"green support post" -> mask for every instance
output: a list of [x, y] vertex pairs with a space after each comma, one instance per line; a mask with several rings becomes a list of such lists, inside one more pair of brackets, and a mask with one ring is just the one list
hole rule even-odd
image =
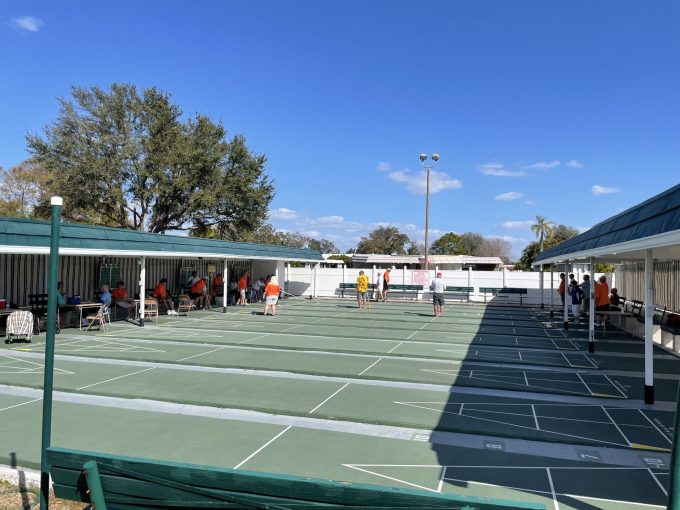
[[94, 510], [107, 510], [106, 504], [105, 500], [97, 463], [96, 461], [88, 461], [83, 465], [87, 478], [88, 494], [90, 498], [91, 505]]
[[41, 477], [40, 486], [40, 509], [45, 510], [49, 509], [49, 465], [47, 460], [46, 451], [50, 445], [51, 439], [52, 404], [54, 359], [56, 324], [57, 303], [56, 294], [59, 250], [61, 209], [63, 202], [62, 197], [51, 197], [52, 212], [48, 280], [48, 301], [44, 374], [42, 417]]

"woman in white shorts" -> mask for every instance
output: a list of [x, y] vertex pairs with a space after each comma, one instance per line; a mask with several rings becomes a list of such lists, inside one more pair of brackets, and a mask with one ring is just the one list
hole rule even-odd
[[264, 290], [265, 301], [264, 314], [265, 316], [268, 315], [269, 310], [271, 309], [271, 315], [274, 316], [276, 315], [276, 307], [281, 290], [280, 286], [278, 284], [278, 279], [276, 276], [272, 276], [269, 282], [266, 286]]

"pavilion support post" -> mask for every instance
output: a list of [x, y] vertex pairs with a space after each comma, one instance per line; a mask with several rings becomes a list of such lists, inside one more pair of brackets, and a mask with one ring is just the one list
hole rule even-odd
[[140, 291], [139, 318], [140, 316], [139, 323], [140, 327], [144, 327], [145, 313], [146, 279], [146, 272], [145, 257], [140, 257], [140, 282], [139, 280]]
[[554, 271], [551, 266], [550, 279], [550, 317], [553, 318], [554, 316], [553, 303], [554, 305]]
[[[470, 265], [468, 268], [468, 289], [471, 289], [472, 287], [472, 268]], [[470, 300], [470, 293], [473, 291], [468, 290], [467, 297], [467, 302], [471, 301]]]
[[595, 281], [594, 277], [595, 271], [594, 259], [591, 257], [589, 261], [590, 271], [589, 296], [589, 308], [588, 312], [589, 320], [589, 330], [588, 353], [594, 353], [595, 351]]
[[227, 312], [228, 286], [228, 259], [224, 259], [223, 279], [223, 303], [222, 312], [225, 313]]
[[539, 276], [540, 300], [540, 308], [544, 310], [544, 268], [543, 264], [540, 265]]
[[40, 509], [45, 510], [49, 509], [49, 495], [50, 485], [49, 466], [46, 451], [51, 444], [54, 360], [56, 325], [57, 301], [56, 297], [58, 262], [60, 234], [60, 227], [61, 209], [63, 202], [62, 197], [51, 197], [52, 212], [48, 281], [48, 313], [46, 331], [46, 339], [44, 365], [44, 377], [42, 411], [41, 473], [40, 482]]
[[311, 297], [316, 298], [318, 293], [318, 281], [319, 263], [315, 263], [313, 269], [313, 292]]
[[644, 297], [645, 319], [644, 325], [645, 333], [645, 346], [644, 350], [645, 368], [645, 378], [644, 399], [646, 404], [654, 404], [654, 392], [653, 351], [653, 327], [654, 305], [653, 280], [653, 274], [654, 270], [653, 265], [652, 250], [645, 250], [644, 285], [645, 290]]
[[569, 329], [569, 313], [568, 309], [569, 305], [568, 284], [569, 264], [569, 260], [566, 259], [564, 269], [565, 276], [564, 283], [564, 294], [563, 313], [564, 329], [565, 331]]

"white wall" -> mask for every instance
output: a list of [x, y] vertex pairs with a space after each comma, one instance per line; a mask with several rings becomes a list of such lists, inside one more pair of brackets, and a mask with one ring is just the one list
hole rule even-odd
[[[470, 271], [464, 270], [441, 270], [446, 286], [474, 287], [474, 292], [471, 296], [472, 300], [483, 301], [483, 297], [479, 292], [479, 287], [516, 287], [527, 288], [528, 294], [524, 302], [531, 304], [541, 304], [539, 277], [539, 272]], [[376, 283], [377, 273], [384, 271], [370, 268], [319, 268], [317, 296], [322, 297], [341, 296], [337, 289], [340, 283], [354, 283], [361, 269], [369, 276], [371, 283]], [[301, 268], [286, 268], [286, 291], [292, 294], [310, 296], [313, 291], [313, 271], [311, 267]], [[547, 272], [544, 275], [544, 289], [543, 302], [548, 306], [552, 297], [556, 307], [560, 301], [556, 291], [559, 286], [559, 272], [553, 272], [553, 291], [550, 285], [551, 273]], [[397, 267], [391, 271], [391, 280], [392, 284], [413, 284], [413, 276], [412, 271]], [[434, 276], [436, 271], [433, 269], [429, 271], [428, 283]], [[607, 275], [611, 287], [616, 284], [612, 280], [612, 275]], [[429, 293], [425, 293], [424, 299], [429, 299]], [[577, 276], [579, 283], [583, 279]]]

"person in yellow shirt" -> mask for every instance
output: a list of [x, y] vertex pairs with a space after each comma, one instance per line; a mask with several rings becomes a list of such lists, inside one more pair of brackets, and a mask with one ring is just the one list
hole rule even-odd
[[360, 271], [356, 283], [356, 292], [358, 303], [359, 308], [361, 309], [366, 307], [368, 296], [369, 280], [368, 276], [364, 274], [364, 271]]

